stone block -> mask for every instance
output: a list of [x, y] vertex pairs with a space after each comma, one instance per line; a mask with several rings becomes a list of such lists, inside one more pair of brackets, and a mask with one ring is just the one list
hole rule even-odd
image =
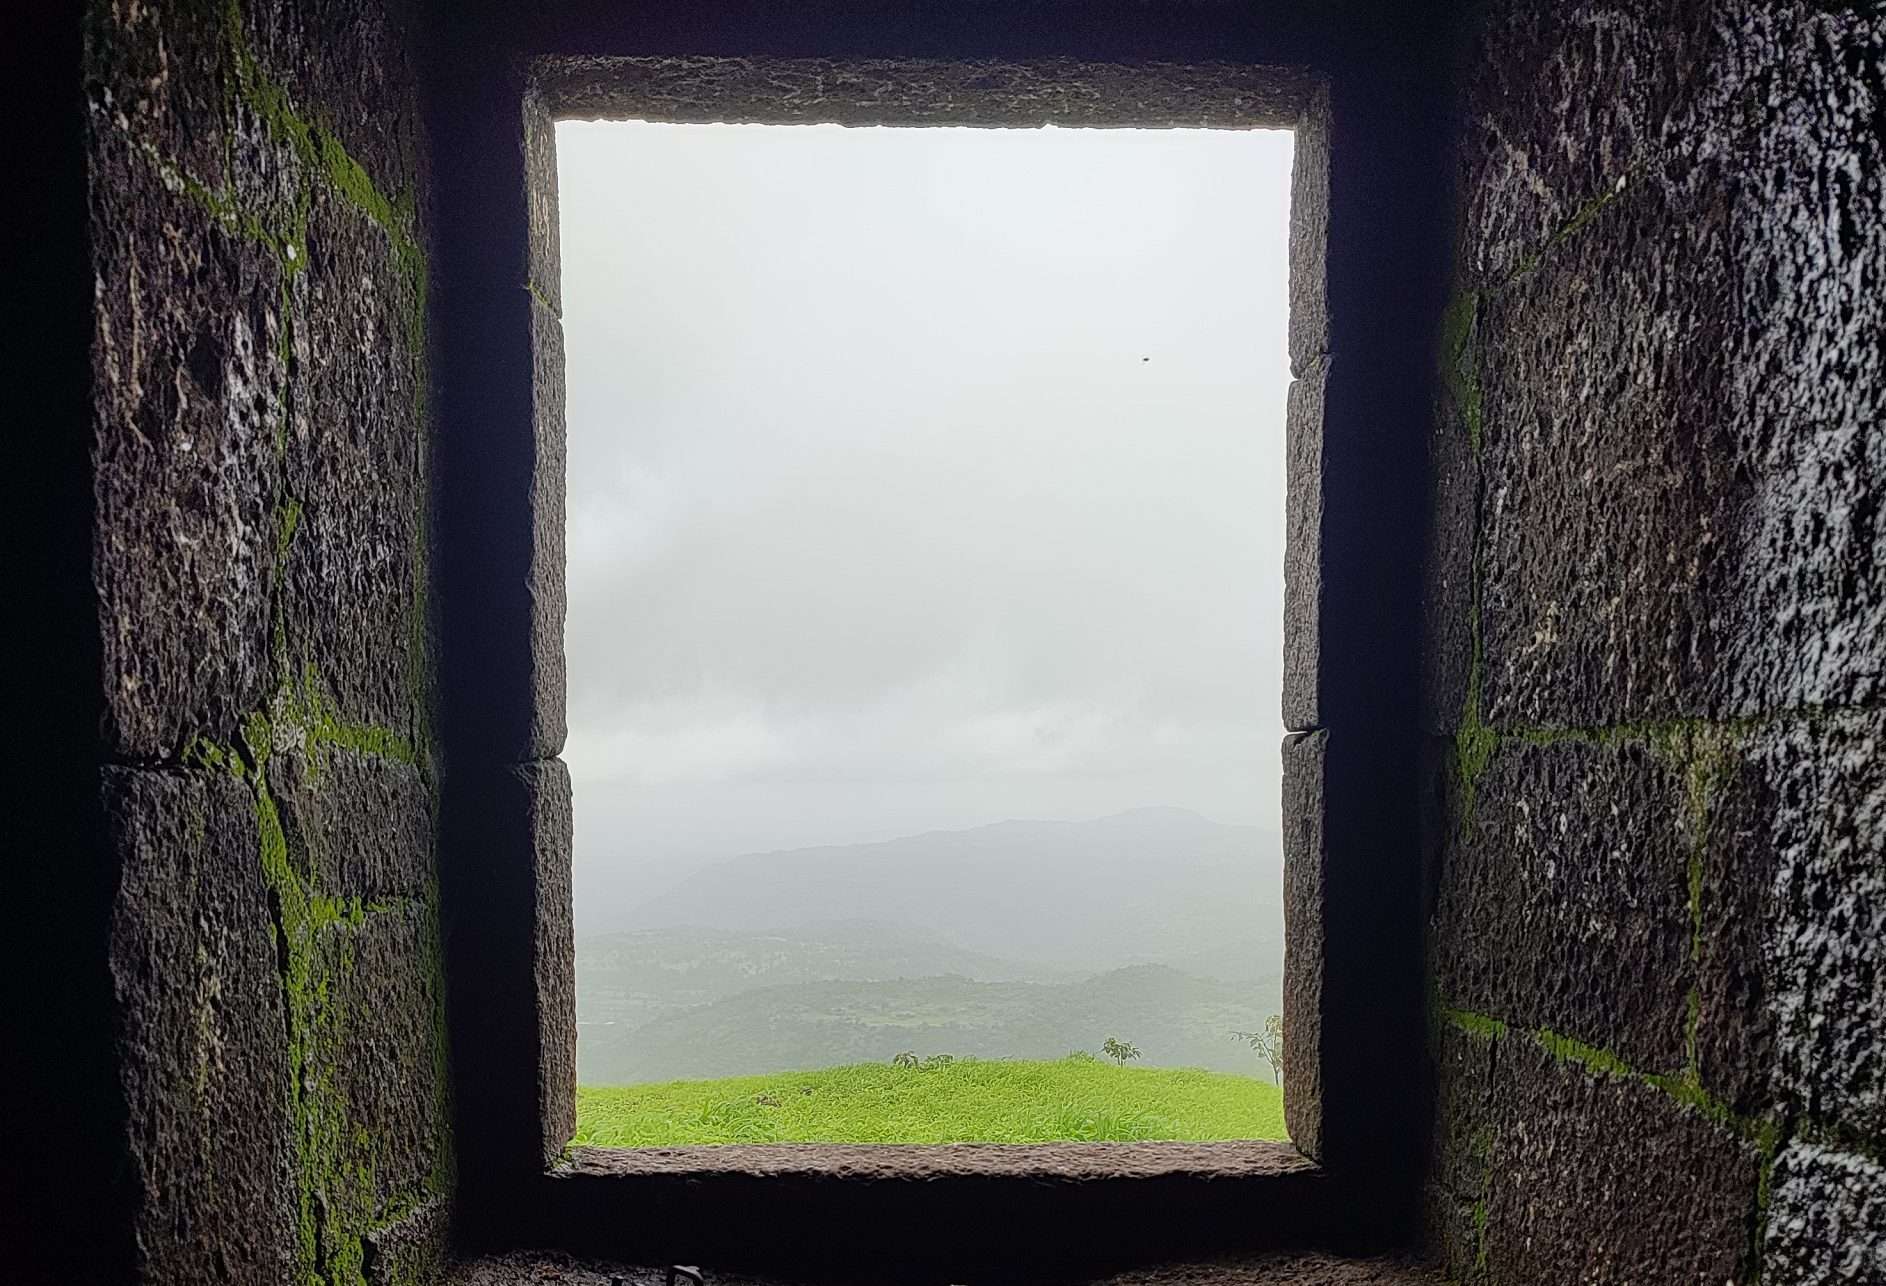
[[1886, 1138], [1886, 754], [1886, 713], [1867, 712], [1772, 724], [1749, 736], [1720, 808], [1724, 844], [1711, 852], [1705, 880], [1705, 940], [1724, 943], [1709, 956], [1699, 1041], [1707, 1083], [1728, 1096], [1759, 1103], [1762, 1071], [1772, 1068], [1771, 1092], [1808, 1119], [1863, 1137]]
[[527, 90], [523, 102], [523, 137], [529, 234], [529, 283], [534, 294], [560, 319], [562, 315], [559, 214], [555, 122], [540, 93]]
[[1508, 739], [1499, 745], [1473, 787], [1473, 815], [1444, 859], [1432, 927], [1435, 973], [1444, 1003], [1533, 1029], [1547, 1029], [1606, 1050], [1643, 1072], [1674, 1072], [1684, 1068], [1688, 996], [1692, 981], [1686, 788], [1683, 772], [1638, 742], [1535, 745]]
[[533, 367], [534, 458], [529, 487], [531, 549], [527, 588], [529, 605], [530, 718], [523, 758], [547, 758], [561, 751], [566, 737], [567, 677], [562, 635], [567, 611], [565, 561], [567, 466], [565, 428], [565, 352], [561, 322], [547, 308], [533, 300], [530, 308]]
[[1471, 296], [1462, 295], [1448, 313], [1454, 333], [1445, 336], [1439, 409], [1430, 432], [1428, 455], [1432, 477], [1423, 576], [1423, 650], [1421, 680], [1421, 720], [1425, 731], [1447, 734], [1458, 728], [1466, 702], [1474, 653], [1473, 622], [1476, 548], [1479, 518], [1479, 463], [1472, 438], [1477, 430], [1469, 422], [1479, 415], [1474, 338], [1476, 313]]
[[1330, 367], [1328, 358], [1315, 358], [1289, 388], [1286, 416], [1286, 538], [1284, 578], [1283, 718], [1285, 727], [1301, 731], [1318, 727], [1322, 721], [1322, 653], [1320, 642], [1323, 587], [1324, 451], [1324, 416]]
[[299, 857], [314, 887], [331, 896], [377, 901], [425, 898], [436, 885], [433, 803], [430, 790], [415, 764], [333, 745], [277, 745], [267, 765], [268, 779], [290, 850]]
[[570, 876], [571, 823], [569, 771], [559, 760], [457, 772], [448, 785], [449, 797], [461, 803], [451, 812], [445, 860], [450, 931], [454, 1049], [459, 1100], [460, 1144], [469, 1177], [494, 1184], [517, 1181], [554, 1163], [574, 1131], [575, 1050], [574, 955]]
[[435, 1198], [425, 1202], [399, 1220], [370, 1232], [365, 1239], [363, 1275], [368, 1286], [404, 1286], [418, 1282], [442, 1281], [450, 1247], [450, 1205], [445, 1198]]
[[1622, 177], [1657, 160], [1694, 87], [1695, 70], [1712, 46], [1714, 8], [1683, 0], [1650, 0], [1639, 5], [1612, 0], [1556, 5], [1503, 0], [1490, 11], [1471, 56], [1462, 139], [1464, 265], [1480, 285], [1506, 280], [1536, 257], [1553, 237], [1614, 188]]
[[434, 1194], [434, 1176], [447, 1142], [450, 1123], [437, 925], [424, 904], [404, 900], [323, 926], [313, 944], [305, 1109], [318, 1162], [311, 1171], [324, 1221], [324, 1240], [363, 1236], [388, 1210], [404, 1208]]
[[1293, 1144], [1308, 1157], [1321, 1157], [1323, 1130], [1323, 996], [1326, 961], [1324, 919], [1325, 870], [1324, 781], [1328, 733], [1320, 731], [1287, 737], [1283, 746], [1283, 806], [1284, 906], [1286, 933], [1283, 992], [1284, 1050], [1283, 1080], [1286, 1126]]
[[1592, 726], [1712, 713], [1730, 641], [1765, 625], [1736, 612], [1736, 577], [1727, 557], [1745, 496], [1723, 383], [1733, 310], [1724, 211], [1648, 179], [1631, 186], [1586, 230], [1558, 245], [1537, 269], [1482, 301], [1478, 341], [1482, 408], [1482, 630], [1488, 719], [1495, 724]]
[[155, 1282], [277, 1283], [293, 1279], [296, 1218], [290, 1070], [285, 1042], [282, 992], [253, 795], [230, 775], [109, 768], [102, 773], [103, 803], [121, 873], [112, 915], [111, 972], [119, 1013], [119, 1067], [128, 1111], [127, 1140], [132, 1172], [141, 1193], [136, 1225], [143, 1280]]
[[429, 494], [423, 468], [425, 431], [420, 404], [424, 356], [419, 343], [417, 278], [386, 231], [331, 193], [317, 187], [308, 211], [306, 269], [292, 278], [294, 371], [285, 460], [287, 493], [275, 517], [284, 573], [283, 616], [288, 669], [301, 682], [312, 682], [347, 720], [381, 726], [413, 740], [424, 690], [423, 543]]
[[235, 68], [227, 38], [224, 9], [214, 4], [163, 5], [101, 4], [90, 9], [85, 57], [87, 94], [94, 140], [106, 130], [119, 130], [138, 145], [146, 146], [208, 189], [220, 188], [227, 178], [225, 106], [231, 97]]
[[1737, 627], [1723, 702], [1737, 713], [1878, 702], [1886, 691], [1886, 432], [1886, 258], [1886, 98], [1877, 69], [1886, 54], [1886, 16], [1845, 7], [1743, 5], [1728, 23], [1707, 96], [1672, 165], [1686, 182], [1729, 202], [1730, 256], [1735, 266], [1737, 303], [1725, 404], [1735, 411], [1738, 465], [1750, 479], [1730, 556], [1737, 571], [1730, 601], [1717, 606]]
[[1488, 1184], [1485, 1254], [1489, 1280], [1543, 1286], [1632, 1286], [1652, 1282], [1742, 1282], [1750, 1279], [1750, 1225], [1758, 1196], [1760, 1160], [1752, 1144], [1656, 1088], [1634, 1079], [1595, 1073], [1578, 1064], [1556, 1060], [1530, 1039], [1503, 1039], [1495, 1084], [1495, 1133]]
[[1886, 1282], [1886, 1167], [1877, 1159], [1799, 1141], [1783, 1150], [1776, 1160], [1763, 1242], [1762, 1281], [1770, 1286], [1820, 1286], [1823, 1282]]
[[287, 380], [280, 348], [281, 271], [271, 251], [235, 234], [203, 205], [167, 187], [152, 164], [121, 133], [95, 131], [91, 141], [92, 240], [97, 293], [93, 355], [96, 527], [94, 567], [102, 641], [105, 742], [108, 754], [150, 761], [172, 756], [200, 732], [230, 735], [243, 713], [260, 707], [269, 673], [269, 604], [276, 533], [272, 509], [280, 475], [275, 450]]
[[1484, 1197], [1494, 1131], [1494, 1071], [1497, 1060], [1496, 1038], [1489, 1034], [1469, 1033], [1447, 1022], [1434, 1034], [1435, 1093], [1429, 1181], [1454, 1199], [1471, 1204]]
[[287, 106], [301, 121], [331, 134], [388, 199], [418, 192], [423, 182], [418, 74], [409, 24], [417, 8], [400, 0], [322, 0], [313, 4], [290, 0], [251, 0], [241, 6], [243, 38], [259, 72], [287, 95]]
[[1328, 255], [1330, 139], [1328, 92], [1320, 89], [1313, 93], [1294, 131], [1289, 244], [1289, 349], [1292, 375], [1301, 378], [1318, 358], [1327, 356], [1331, 347], [1328, 308]]
[[1496, 721], [1587, 725], [1686, 716], [1745, 716], [1806, 706], [1873, 703], [1886, 688], [1886, 510], [1874, 502], [1886, 476], [1886, 440], [1876, 430], [1886, 407], [1886, 304], [1869, 284], [1886, 272], [1886, 115], [1876, 86], [1850, 69], [1879, 54], [1879, 21], [1850, 14], [1760, 11], [1750, 5], [1719, 17], [1706, 37], [1671, 36], [1696, 57], [1680, 90], [1661, 91], [1669, 143], [1639, 164], [1584, 228], [1555, 242], [1534, 268], [1484, 297], [1480, 340], [1485, 435], [1485, 630], [1488, 692]]

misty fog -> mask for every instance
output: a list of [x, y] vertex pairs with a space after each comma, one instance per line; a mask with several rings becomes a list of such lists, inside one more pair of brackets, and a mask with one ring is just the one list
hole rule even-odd
[[[1223, 1031], [1275, 1011], [1281, 937], [1278, 831], [1289, 134], [1263, 131], [885, 129], [565, 123], [557, 129], [568, 399], [569, 763], [574, 783], [580, 1049], [584, 1082], [718, 1075], [881, 1058], [883, 1015], [848, 1026], [833, 1013], [931, 1014], [884, 1037], [991, 1057], [1051, 1057], [1137, 1023], [1148, 1061], [1252, 1069]], [[771, 1046], [748, 1038], [757, 1012], [785, 1030]]]

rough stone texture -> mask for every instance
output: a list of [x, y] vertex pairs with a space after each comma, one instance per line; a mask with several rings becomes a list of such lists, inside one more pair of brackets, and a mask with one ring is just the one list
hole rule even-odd
[[1797, 1143], [1784, 1150], [1776, 1160], [1763, 1250], [1762, 1281], [1770, 1286], [1819, 1286], [1822, 1282], [1886, 1282], [1886, 1167], [1879, 1160], [1812, 1144]]
[[560, 232], [557, 173], [555, 122], [540, 92], [533, 88], [526, 92], [523, 102], [523, 138], [525, 157], [529, 236], [529, 282], [532, 292], [560, 319], [562, 315]]
[[1321, 1045], [1325, 947], [1324, 914], [1325, 869], [1324, 784], [1328, 735], [1327, 731], [1288, 736], [1283, 745], [1282, 793], [1285, 938], [1283, 1017], [1285, 1035], [1283, 1077], [1286, 1127], [1292, 1141], [1306, 1156], [1319, 1157], [1322, 1151], [1322, 1072]]
[[1684, 825], [1685, 783], [1681, 772], [1640, 743], [1534, 745], [1509, 740], [1499, 746], [1475, 786], [1473, 819], [1444, 862], [1431, 936], [1450, 947], [1437, 960], [1437, 981], [1448, 1004], [1534, 1029], [1548, 1029], [1614, 1053], [1642, 1071], [1674, 1071], [1684, 1067], [1688, 993], [1691, 986], [1688, 841]]
[[344, 1281], [443, 1253], [444, 1223], [414, 1218], [451, 1186], [432, 793], [425, 742], [432, 698], [426, 609], [425, 182], [414, 66], [400, 16], [380, 0], [144, 5], [99, 2], [87, 8], [85, 149], [94, 287], [93, 576], [102, 635], [100, 756], [151, 767], [107, 770], [105, 800], [119, 885], [112, 964], [124, 1024], [116, 1071], [134, 1111], [121, 1165], [145, 1187], [136, 1254], [139, 1281]]
[[[1317, 1253], [1288, 1253], [1158, 1265], [1102, 1277], [1073, 1279], [1099, 1286], [1424, 1286], [1437, 1280], [1421, 1265], [1385, 1258], [1347, 1258]], [[567, 1286], [666, 1286], [667, 1269], [581, 1259], [554, 1253], [524, 1252], [472, 1261], [457, 1268], [449, 1278], [450, 1286], [516, 1286], [552, 1280]], [[787, 1279], [728, 1274], [706, 1265], [705, 1274], [710, 1286], [785, 1286]]]
[[1556, 247], [1538, 268], [1482, 302], [1480, 358], [1484, 425], [1481, 616], [1488, 720], [1495, 724], [1591, 726], [1709, 712], [1734, 630], [1748, 621], [1733, 615], [1722, 552], [1743, 498], [1727, 417], [1719, 410], [1730, 321], [1727, 246], [1722, 213], [1647, 179], [1627, 187], [1588, 230]]
[[[1864, 284], [1886, 273], [1886, 118], [1877, 69], [1886, 47], [1886, 22], [1853, 14], [1771, 13], [1752, 5], [1685, 13], [1626, 40], [1644, 17], [1525, 6], [1524, 33], [1543, 22], [1558, 41], [1545, 61], [1627, 78], [1617, 94], [1544, 98], [1509, 85], [1499, 113], [1478, 118], [1492, 132], [1514, 130], [1527, 104], [1541, 112], [1522, 126], [1557, 141], [1469, 156], [1469, 200], [1525, 223], [1535, 194], [1565, 186], [1535, 169], [1555, 157], [1589, 169], [1590, 193], [1557, 241], [1537, 227], [1521, 238], [1471, 223], [1468, 247], [1503, 266], [1483, 304], [1487, 525], [1484, 613], [1490, 717], [1495, 721], [1591, 724], [1682, 715], [1712, 717], [1875, 700], [1886, 677], [1886, 519], [1873, 499], [1886, 475], [1886, 443], [1874, 429], [1886, 404], [1886, 303]], [[1495, 41], [1488, 53], [1506, 78], [1540, 55]], [[1581, 128], [1558, 117], [1576, 108], [1599, 116]]]
[[1736, 535], [1738, 640], [1728, 702], [1737, 711], [1878, 702], [1886, 690], [1886, 444], [1886, 243], [1886, 17], [1878, 8], [1738, 5], [1704, 107], [1728, 123], [1719, 130], [1686, 127], [1681, 165], [1695, 152], [1693, 184], [1712, 183], [1713, 145], [1734, 170], [1730, 253], [1737, 270], [1736, 327], [1727, 396], [1752, 481], [1747, 513]]
[[112, 973], [120, 1012], [121, 1074], [127, 1103], [130, 1153], [142, 1196], [137, 1222], [144, 1281], [170, 1283], [288, 1281], [294, 1225], [293, 1143], [288, 1112], [290, 1075], [269, 905], [260, 865], [256, 815], [249, 791], [227, 774], [105, 769], [101, 784], [113, 840], [123, 863], [112, 931]]
[[530, 309], [533, 368], [534, 457], [529, 494], [532, 543], [528, 573], [530, 686], [531, 708], [527, 747], [529, 758], [548, 758], [562, 750], [567, 730], [567, 676], [562, 634], [566, 612], [565, 539], [566, 532], [565, 355], [561, 322], [546, 307], [533, 299]]
[[1722, 962], [1720, 991], [1743, 1004], [1724, 1008], [1725, 1032], [1706, 1031], [1707, 1066], [1719, 1070], [1732, 1054], [1751, 1059], [1774, 1053], [1753, 1069], [1773, 1075], [1771, 1090], [1809, 1119], [1872, 1140], [1886, 1140], [1886, 752], [1886, 714], [1871, 712], [1773, 725], [1751, 736], [1742, 753], [1748, 769], [1736, 780], [1742, 794], [1736, 815], [1746, 818], [1741, 865], [1719, 874], [1723, 886], [1748, 888], [1765, 874], [1772, 879], [1741, 913], [1761, 917], [1742, 937], [1762, 942], [1761, 970]]
[[424, 377], [417, 278], [404, 233], [391, 233], [327, 187], [316, 186], [307, 214], [306, 267], [292, 277], [294, 371], [286, 453], [286, 491], [277, 508], [275, 537], [282, 545], [286, 647], [290, 672], [317, 686], [346, 719], [388, 728], [409, 739], [415, 737], [415, 687], [421, 682], [422, 604], [418, 590], [427, 492], [423, 479], [421, 439], [412, 430]]
[[434, 885], [436, 876], [432, 793], [415, 766], [401, 760], [318, 743], [311, 748], [300, 746], [277, 748], [266, 769], [288, 843], [305, 860], [313, 885], [335, 896], [377, 901], [395, 898], [422, 899]]
[[556, 759], [470, 772], [462, 769], [450, 796], [461, 801], [448, 838], [446, 904], [457, 1108], [461, 1123], [458, 1139], [467, 1180], [483, 1185], [479, 1197], [509, 1204], [521, 1185], [556, 1163], [574, 1131], [575, 1054], [574, 953], [570, 895], [571, 801], [568, 769]]
[[92, 221], [97, 298], [94, 350], [96, 534], [94, 552], [102, 640], [106, 738], [111, 754], [150, 761], [174, 754], [199, 730], [233, 728], [240, 714], [261, 704], [268, 666], [269, 600], [274, 542], [271, 501], [279, 471], [273, 447], [286, 375], [280, 352], [280, 268], [266, 250], [233, 234], [201, 205], [171, 191], [143, 144], [94, 110], [92, 121]]
[[[1637, 1247], [1674, 1230], [1638, 1213], [1542, 1231], [1560, 1208], [1607, 1212], [1593, 1175], [1638, 1169], [1636, 1189], [1726, 1191], [1711, 1147], [1604, 1118], [1659, 1092], [1641, 1074], [1672, 1073], [1665, 1086], [1708, 1103], [1743, 1137], [1847, 1139], [1871, 1156], [1886, 1133], [1885, 779], [1879, 766], [1886, 635], [1886, 292], [1886, 13], [1861, 5], [1499, 2], [1490, 7], [1465, 61], [1458, 266], [1474, 324], [1450, 329], [1451, 386], [1440, 410], [1426, 646], [1429, 728], [1441, 731], [1477, 660], [1481, 702], [1458, 740], [1459, 765], [1491, 760], [1456, 798], [1430, 949], [1440, 1003], [1578, 1037], [1629, 1069], [1578, 1099], [1518, 1084], [1527, 1035], [1504, 1037], [1494, 1060], [1496, 1161], [1486, 1214], [1486, 1276], [1493, 1281], [1561, 1280], [1588, 1242]], [[1853, 1195], [1868, 1161], [1826, 1162], [1797, 1148], [1783, 1153], [1765, 1233], [1745, 1215], [1692, 1219], [1685, 1258], [1639, 1257], [1638, 1280], [1722, 1280], [1765, 1234], [1764, 1280], [1868, 1280], [1866, 1203]], [[1571, 754], [1595, 763], [1564, 844], [1543, 843], [1534, 795], [1516, 791], [1510, 765]], [[1447, 1220], [1458, 1142], [1441, 1133], [1430, 1191], [1435, 1247], [1464, 1267]], [[1551, 1145], [1554, 1181], [1517, 1197], [1504, 1193], [1517, 1130]], [[1480, 655], [1461, 604], [1438, 583], [1478, 560]], [[1478, 1072], [1443, 1059], [1438, 1084], [1441, 1112]], [[1634, 908], [1625, 915], [1582, 916], [1567, 885]], [[1448, 434], [1462, 402], [1478, 405], [1479, 451]], [[1528, 747], [1569, 726], [1582, 746]], [[1621, 763], [1638, 743], [1658, 747], [1653, 761]], [[1602, 1263], [1578, 1281], [1634, 1275]]]
[[516, 772], [531, 794], [530, 828], [534, 838], [536, 904], [532, 940], [532, 963], [538, 1007], [538, 1118], [541, 1122], [543, 1165], [552, 1165], [575, 1131], [576, 1046], [575, 965], [571, 877], [572, 825], [569, 770], [561, 761], [553, 760], [520, 767]]
[[331, 1224], [364, 1230], [377, 1228], [388, 1214], [433, 1191], [446, 1131], [447, 1084], [440, 976], [430, 965], [435, 927], [425, 906], [404, 901], [325, 928], [316, 942], [314, 976], [326, 992], [314, 1015], [310, 1063], [319, 1070], [316, 1146], [319, 1152], [317, 1189]]
[[1289, 127], [1315, 86], [1304, 69], [1233, 64], [1092, 63], [1060, 58], [1036, 62], [854, 59], [591, 56], [539, 60], [535, 77], [553, 111], [563, 117], [787, 124], [1037, 126]]
[[1576, 1064], [1556, 1061], [1529, 1038], [1514, 1036], [1501, 1039], [1491, 1116], [1493, 1126], [1484, 1253], [1490, 1281], [1535, 1285], [1747, 1281], [1750, 1264], [1749, 1228], [1757, 1197], [1759, 1157], [1751, 1144], [1660, 1090], [1635, 1080], [1591, 1072]]
[[1330, 341], [1328, 306], [1328, 247], [1330, 160], [1329, 94], [1326, 86], [1317, 86], [1306, 101], [1294, 128], [1289, 247], [1289, 347], [1292, 375], [1300, 378], [1314, 360], [1329, 353]]
[[1421, 676], [1421, 718], [1424, 731], [1451, 734], [1459, 725], [1467, 703], [1475, 646], [1473, 620], [1476, 579], [1475, 556], [1479, 525], [1479, 458], [1473, 444], [1480, 412], [1476, 348], [1477, 310], [1472, 296], [1458, 293], [1443, 325], [1439, 406], [1429, 435], [1430, 511], [1426, 528], [1427, 549], [1423, 567], [1423, 662]]
[[1331, 368], [1328, 357], [1314, 358], [1289, 387], [1286, 420], [1286, 540], [1284, 574], [1282, 714], [1287, 729], [1311, 730], [1321, 723], [1321, 672], [1322, 530], [1324, 518], [1323, 477], [1323, 432], [1326, 392]]
[[441, 1280], [447, 1267], [445, 1249], [448, 1243], [450, 1207], [445, 1199], [437, 1198], [424, 1203], [404, 1218], [368, 1234], [362, 1268], [367, 1286], [409, 1286], [413, 1283], [429, 1283]]
[[308, 110], [313, 123], [330, 132], [384, 193], [414, 195], [423, 185], [425, 174], [417, 89], [419, 81], [412, 40], [416, 6], [409, 0], [385, 0], [381, 3], [346, 0], [297, 3], [277, 1], [241, 5], [246, 42], [259, 67]]
[[1480, 281], [1503, 281], [1530, 261], [1550, 239], [1624, 175], [1659, 155], [1708, 41], [1707, 30], [1718, 8], [1684, 0], [1549, 4], [1509, 0], [1493, 6], [1470, 61], [1461, 152], [1464, 175], [1464, 267]]

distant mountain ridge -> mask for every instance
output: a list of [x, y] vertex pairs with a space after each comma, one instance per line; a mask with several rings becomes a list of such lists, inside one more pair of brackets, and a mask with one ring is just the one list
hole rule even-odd
[[581, 936], [577, 943], [579, 1076], [590, 1084], [761, 1073], [891, 1057], [902, 1050], [1000, 1058], [1055, 1058], [1115, 1035], [1140, 1045], [1148, 1065], [1194, 1065], [1250, 1073], [1256, 1064], [1227, 1034], [1256, 1028], [1280, 1007], [1282, 946], [1281, 863], [1277, 837], [1253, 827], [1226, 826], [1180, 809], [1142, 809], [1085, 822], [1014, 821], [874, 843], [751, 854], [711, 864], [615, 918], [622, 931]]
[[821, 922], [864, 921], [918, 926], [967, 951], [1040, 965], [1092, 970], [1211, 943], [1282, 940], [1280, 844], [1274, 834], [1252, 827], [1224, 825], [1182, 809], [1149, 807], [1085, 822], [1009, 821], [966, 830], [932, 832], [878, 843], [807, 848], [741, 856], [710, 864], [653, 899], [622, 914], [624, 928], [643, 929], [691, 924], [738, 932], [794, 931]]
[[1262, 1070], [1254, 1055], [1229, 1033], [1259, 1027], [1269, 998], [1248, 987], [1205, 981], [1156, 965], [1139, 964], [1072, 983], [984, 982], [953, 976], [874, 982], [811, 982], [743, 991], [708, 1005], [675, 1011], [635, 1029], [584, 1026], [579, 1044], [579, 1078], [586, 1085], [755, 1074], [861, 1061], [888, 1061], [900, 1052], [1026, 1059], [1057, 1058], [1079, 1048], [1096, 1053], [1105, 1037], [1116, 1035], [1140, 1046], [1147, 1066], [1194, 1066], [1256, 1075]]

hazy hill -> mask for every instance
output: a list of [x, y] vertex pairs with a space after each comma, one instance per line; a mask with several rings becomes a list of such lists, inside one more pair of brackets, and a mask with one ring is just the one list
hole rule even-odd
[[1108, 1035], [1138, 1043], [1148, 1066], [1196, 1066], [1254, 1074], [1261, 1067], [1250, 1052], [1227, 1037], [1231, 1029], [1258, 1027], [1272, 1002], [1259, 989], [1200, 980], [1160, 966], [1141, 965], [1112, 971], [1074, 983], [980, 982], [957, 976], [866, 982], [812, 982], [742, 991], [701, 1007], [676, 1011], [633, 1029], [585, 1024], [579, 1045], [579, 1077], [585, 1085], [750, 1074], [864, 1061], [887, 1061], [900, 1051], [1047, 1060], [1080, 1048], [1095, 1052]]
[[651, 900], [620, 912], [624, 928], [694, 925], [736, 932], [794, 932], [804, 925], [849, 920], [899, 923], [921, 928], [971, 953], [1062, 968], [1107, 969], [1133, 960], [1161, 960], [1199, 949], [1200, 944], [1249, 944], [1257, 960], [1282, 953], [1281, 868], [1277, 836], [1256, 828], [1224, 825], [1185, 810], [1153, 807], [1085, 822], [1010, 821], [963, 831], [934, 832], [880, 843], [753, 854], [710, 864]]
[[585, 1024], [632, 1027], [678, 1010], [703, 1005], [752, 989], [820, 981], [878, 981], [954, 974], [984, 981], [1063, 981], [1055, 971], [966, 950], [912, 926], [870, 921], [830, 921], [796, 927], [791, 934], [741, 932], [692, 926], [658, 928], [581, 938], [577, 941], [578, 1016]]

